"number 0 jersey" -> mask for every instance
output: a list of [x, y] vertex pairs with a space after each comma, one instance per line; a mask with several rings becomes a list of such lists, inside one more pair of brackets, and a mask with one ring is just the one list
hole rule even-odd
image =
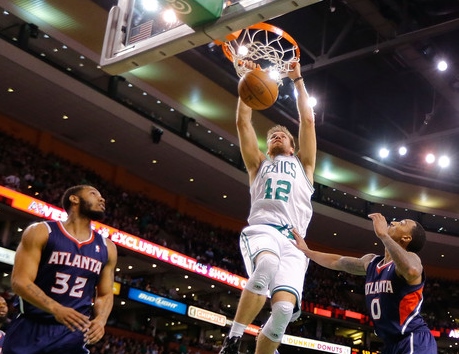
[[313, 187], [306, 175], [303, 167], [297, 156], [284, 156], [280, 155], [271, 160], [267, 159], [263, 161], [255, 178], [250, 188], [251, 200], [251, 209], [248, 221], [250, 225], [263, 224], [269, 224], [290, 228], [295, 227], [301, 235], [305, 235], [307, 228], [312, 216], [312, 208], [311, 197], [314, 191]]
[[[66, 231], [61, 222], [44, 222], [49, 231], [48, 240], [42, 252], [35, 283], [39, 287], [50, 297], [64, 306], [73, 308], [79, 312], [89, 316], [90, 314], [100, 274], [108, 259], [108, 252], [105, 240], [100, 234], [92, 231], [88, 240], [81, 242], [76, 239]], [[37, 317], [41, 319], [55, 319], [52, 315], [37, 308], [20, 297], [20, 312], [27, 316]]]
[[395, 273], [395, 265], [392, 261], [386, 264], [382, 264], [384, 256], [376, 256], [370, 263], [367, 269], [365, 287], [365, 294], [367, 307], [373, 320], [376, 334], [386, 342], [394, 342], [414, 331], [430, 331], [420, 314], [423, 297], [422, 293], [425, 280], [424, 275], [421, 283], [417, 285], [409, 285], [404, 278]]

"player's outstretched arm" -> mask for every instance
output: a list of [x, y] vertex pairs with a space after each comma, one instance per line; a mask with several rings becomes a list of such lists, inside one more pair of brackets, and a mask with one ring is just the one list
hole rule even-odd
[[249, 175], [249, 180], [251, 184], [255, 178], [261, 163], [265, 159], [265, 155], [260, 150], [258, 146], [258, 142], [256, 133], [252, 124], [252, 109], [248, 106], [239, 98], [238, 101], [236, 116], [236, 123], [241, 152], [242, 157]]
[[86, 331], [89, 326], [89, 320], [87, 317], [73, 309], [63, 306], [45, 294], [34, 282], [36, 278], [43, 248], [48, 240], [48, 229], [44, 223], [37, 223], [28, 227], [24, 232], [22, 236], [21, 241], [16, 251], [14, 267], [13, 268], [11, 282], [13, 291], [25, 300], [35, 306], [53, 315], [57, 321], [65, 325], [72, 331], [79, 330]]
[[94, 319], [92, 320], [88, 331], [85, 335], [85, 339], [88, 344], [93, 344], [99, 341], [103, 336], [105, 332], [105, 326], [113, 306], [114, 297], [113, 290], [115, 268], [117, 261], [117, 254], [116, 247], [111, 240], [107, 239], [108, 257], [108, 261], [102, 270], [100, 280], [97, 286], [97, 295], [94, 304]]
[[373, 254], [366, 255], [360, 258], [343, 256], [336, 254], [320, 252], [311, 250], [307, 245], [303, 237], [294, 228], [293, 233], [296, 243], [296, 247], [302, 251], [306, 256], [318, 264], [326, 268], [339, 271], [344, 271], [351, 274], [358, 275], [366, 275], [366, 269], [369, 263], [374, 256]]
[[[241, 153], [244, 163], [249, 175], [249, 182], [252, 183], [255, 178], [262, 161], [266, 158], [259, 148], [258, 143], [257, 135], [252, 124], [252, 109], [242, 101], [240, 97], [238, 99], [236, 114], [236, 124]], [[250, 70], [262, 69], [257, 64], [251, 61], [244, 61], [242, 65], [246, 66]]]
[[309, 96], [306, 89], [304, 81], [301, 75], [301, 67], [299, 62], [292, 66], [293, 70], [288, 72], [288, 76], [294, 83], [295, 88], [297, 92], [297, 97], [296, 104], [299, 116], [300, 125], [299, 126], [298, 143], [299, 147], [298, 156], [305, 170], [307, 176], [311, 183], [313, 183], [314, 173], [316, 161], [317, 145], [315, 127], [315, 121], [313, 109], [309, 106], [308, 102]]

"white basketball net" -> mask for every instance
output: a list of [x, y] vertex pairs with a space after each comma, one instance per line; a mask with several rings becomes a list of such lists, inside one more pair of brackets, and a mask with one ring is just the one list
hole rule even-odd
[[282, 84], [282, 77], [285, 77], [287, 72], [292, 70], [291, 64], [299, 61], [299, 53], [296, 41], [294, 44], [283, 36], [284, 32], [280, 30], [274, 32], [270, 30], [253, 26], [242, 30], [241, 34], [235, 39], [223, 43], [223, 50], [230, 51], [234, 67], [238, 76], [241, 77], [250, 70], [240, 63], [244, 61], [248, 60], [260, 65], [263, 71], [276, 72], [273, 77], [277, 77], [278, 84]]

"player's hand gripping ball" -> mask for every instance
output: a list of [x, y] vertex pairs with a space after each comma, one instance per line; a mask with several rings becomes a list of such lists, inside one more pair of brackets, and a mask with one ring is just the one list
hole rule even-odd
[[277, 82], [269, 76], [269, 73], [258, 69], [256, 69], [246, 73], [240, 80], [238, 86], [238, 92], [241, 99], [248, 106], [255, 110], [263, 110], [269, 108], [276, 102], [279, 92]]

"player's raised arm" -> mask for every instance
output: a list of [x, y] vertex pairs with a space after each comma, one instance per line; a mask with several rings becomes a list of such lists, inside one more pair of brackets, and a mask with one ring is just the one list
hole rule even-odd
[[298, 143], [299, 147], [298, 156], [305, 170], [307, 176], [311, 183], [313, 183], [314, 173], [316, 161], [317, 145], [316, 138], [314, 112], [308, 103], [309, 96], [306, 89], [304, 81], [301, 75], [301, 68], [300, 63], [296, 63], [293, 67], [293, 70], [288, 72], [288, 76], [292, 81], [295, 87], [297, 94], [297, 98], [296, 103], [299, 116], [299, 126]]
[[397, 273], [404, 278], [410, 284], [419, 284], [422, 280], [423, 267], [421, 260], [417, 254], [413, 252], [409, 252], [404, 244], [409, 244], [413, 238], [412, 233], [412, 229], [415, 225], [415, 221], [406, 219], [395, 223], [399, 224], [399, 229], [402, 231], [397, 235], [389, 236], [389, 228], [393, 225], [388, 225], [385, 217], [379, 213], [374, 213], [369, 215], [370, 219], [372, 219], [375, 233], [377, 236], [383, 243], [390, 259], [392, 259], [395, 265]]
[[236, 118], [236, 122], [242, 157], [249, 175], [249, 182], [251, 184], [255, 177], [262, 161], [265, 159], [265, 155], [259, 150], [257, 136], [252, 124], [252, 109], [248, 107], [239, 97]]

